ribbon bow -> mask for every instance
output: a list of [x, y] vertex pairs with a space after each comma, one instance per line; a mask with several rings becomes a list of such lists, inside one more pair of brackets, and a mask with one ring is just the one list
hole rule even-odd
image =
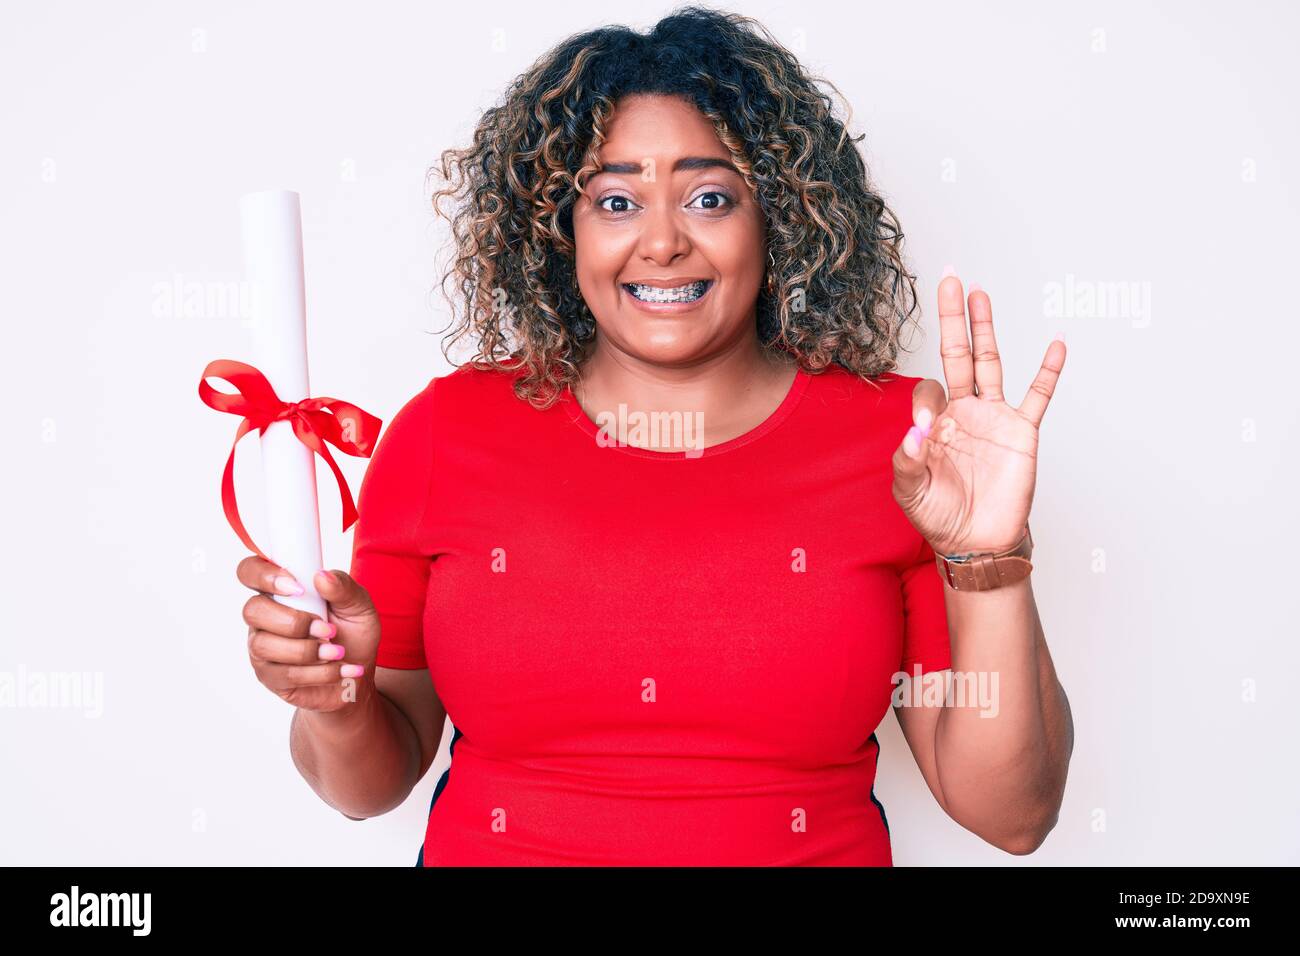
[[[245, 545], [264, 559], [271, 561], [253, 542], [240, 520], [236, 500], [233, 475], [236, 447], [240, 439], [255, 427], [262, 435], [273, 421], [290, 420], [297, 438], [323, 458], [334, 473], [340, 490], [344, 533], [358, 519], [357, 511], [345, 479], [324, 442], [332, 444], [342, 452], [358, 457], [369, 457], [377, 440], [382, 421], [352, 404], [329, 397], [310, 398], [291, 403], [281, 401], [264, 375], [253, 366], [233, 360], [214, 360], [207, 365], [199, 385], [199, 395], [203, 402], [215, 410], [243, 416], [228, 458], [222, 482], [222, 501], [227, 520]], [[209, 377], [226, 381], [237, 389], [237, 395], [220, 392], [206, 384]]]

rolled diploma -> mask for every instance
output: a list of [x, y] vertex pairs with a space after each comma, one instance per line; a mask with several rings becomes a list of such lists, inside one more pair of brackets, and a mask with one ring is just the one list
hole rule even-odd
[[[243, 195], [240, 203], [246, 275], [251, 295], [254, 364], [265, 376], [281, 401], [294, 403], [310, 396], [307, 360], [304, 263], [299, 195], [291, 191], [267, 191]], [[260, 440], [269, 527], [269, 546], [263, 548], [276, 563], [288, 570], [306, 591], [298, 596], [272, 595], [277, 602], [327, 618], [326, 603], [316, 592], [312, 578], [322, 565], [315, 454], [296, 437], [290, 421], [271, 422]]]

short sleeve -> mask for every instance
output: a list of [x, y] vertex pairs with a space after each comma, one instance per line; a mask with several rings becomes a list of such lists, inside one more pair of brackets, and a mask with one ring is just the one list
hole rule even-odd
[[904, 613], [904, 644], [900, 670], [911, 676], [918, 664], [922, 673], [951, 668], [950, 643], [943, 581], [937, 568], [934, 551], [923, 537], [920, 542], [919, 556], [900, 572]]
[[400, 409], [383, 432], [370, 459], [359, 491], [350, 575], [368, 591], [379, 615], [381, 633], [376, 662], [378, 666], [405, 669], [427, 668], [423, 639], [423, 618], [430, 571], [433, 558], [424, 523], [428, 513], [433, 472], [432, 408], [435, 379]]

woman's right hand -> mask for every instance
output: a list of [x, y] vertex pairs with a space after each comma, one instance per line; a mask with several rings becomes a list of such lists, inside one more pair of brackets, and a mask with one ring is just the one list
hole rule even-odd
[[260, 682], [288, 703], [305, 710], [324, 712], [339, 711], [361, 697], [360, 693], [346, 693], [345, 677], [372, 682], [381, 626], [369, 594], [347, 573], [337, 570], [317, 572], [314, 583], [318, 594], [327, 602], [327, 619], [275, 602], [271, 594], [293, 595], [299, 586], [288, 571], [256, 555], [248, 555], [237, 566], [237, 580], [257, 592], [244, 606], [243, 617], [249, 626], [248, 649], [251, 664]]

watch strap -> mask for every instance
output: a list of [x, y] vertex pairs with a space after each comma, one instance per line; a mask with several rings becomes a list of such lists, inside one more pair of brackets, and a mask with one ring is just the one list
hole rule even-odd
[[936, 555], [936, 562], [940, 575], [952, 589], [959, 591], [984, 591], [1016, 583], [1028, 577], [1033, 567], [1029, 559], [1032, 553], [1033, 541], [1028, 525], [1021, 540], [1015, 547], [999, 553], [987, 552], [952, 556]]

